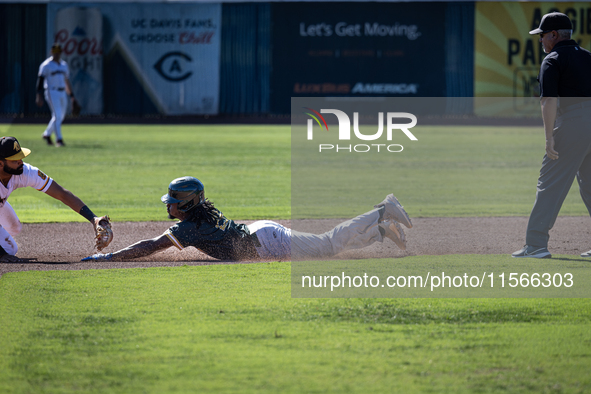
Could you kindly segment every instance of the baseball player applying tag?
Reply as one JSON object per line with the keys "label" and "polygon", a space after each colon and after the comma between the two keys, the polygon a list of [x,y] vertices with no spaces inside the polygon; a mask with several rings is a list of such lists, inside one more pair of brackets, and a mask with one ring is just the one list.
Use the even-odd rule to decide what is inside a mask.
{"label": "baseball player applying tag", "polygon": [[17,262],[22,260],[15,256],[19,249],[14,238],[22,229],[22,225],[14,210],[7,199],[14,190],[25,187],[32,187],[62,202],[91,222],[95,230],[96,246],[99,251],[110,243],[113,237],[110,222],[108,216],[96,217],[88,207],[75,195],[62,187],[56,182],[36,167],[26,163],[22,160],[32,152],[28,149],[21,147],[16,137],[0,137],[0,262]]}

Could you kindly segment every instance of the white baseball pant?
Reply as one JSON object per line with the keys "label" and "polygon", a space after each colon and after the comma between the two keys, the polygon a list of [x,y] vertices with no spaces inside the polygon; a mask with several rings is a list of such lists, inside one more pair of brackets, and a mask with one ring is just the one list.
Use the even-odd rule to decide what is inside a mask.
{"label": "white baseball pant", "polygon": [[52,117],[43,135],[46,137],[51,136],[51,134],[55,132],[57,140],[62,140],[61,126],[66,114],[68,106],[68,97],[65,90],[49,89],[45,89],[45,97],[52,114]]}
{"label": "white baseball pant", "polygon": [[16,255],[18,251],[18,246],[13,237],[20,233],[22,229],[22,225],[11,205],[6,200],[1,208],[0,206],[0,245],[9,255]]}
{"label": "white baseball pant", "polygon": [[381,215],[378,208],[337,225],[334,229],[322,234],[315,234],[293,231],[277,223],[270,221],[258,221],[248,226],[251,233],[256,233],[261,246],[256,248],[257,252],[262,259],[285,260],[305,260],[331,257],[343,251],[367,247],[375,242],[382,242],[384,237],[381,233],[378,224]]}

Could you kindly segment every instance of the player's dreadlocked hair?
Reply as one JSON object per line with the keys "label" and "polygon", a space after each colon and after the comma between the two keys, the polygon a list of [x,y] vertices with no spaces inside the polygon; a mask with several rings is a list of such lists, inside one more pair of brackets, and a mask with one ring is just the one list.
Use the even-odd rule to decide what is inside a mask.
{"label": "player's dreadlocked hair", "polygon": [[218,219],[222,216],[221,212],[215,208],[213,202],[206,198],[203,202],[190,211],[190,216],[187,220],[200,223],[204,222],[211,223],[217,223]]}

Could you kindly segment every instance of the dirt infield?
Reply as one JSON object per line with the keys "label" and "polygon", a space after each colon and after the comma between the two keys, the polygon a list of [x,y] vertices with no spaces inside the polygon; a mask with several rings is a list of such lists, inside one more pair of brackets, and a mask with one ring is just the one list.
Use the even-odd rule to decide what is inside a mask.
{"label": "dirt infield", "polygon": [[[407,251],[402,251],[388,240],[365,249],[343,253],[338,257],[354,259],[377,257],[390,257],[397,258],[414,255],[475,254],[508,254],[523,247],[527,217],[503,217],[499,218],[435,218],[413,219],[414,228],[406,229],[407,239]],[[22,258],[36,258],[36,262],[24,263],[0,264],[0,275],[8,272],[32,270],[72,270],[218,264],[227,264],[232,262],[215,260],[190,247],[182,251],[172,248],[148,257],[128,262],[96,263],[80,262],[80,259],[93,253],[93,237],[91,225],[87,223],[60,223],[56,224],[24,224],[22,233],[16,238],[19,245],[18,256]],[[559,217],[551,235],[549,247],[551,253],[577,255],[591,248],[591,222],[589,217]],[[163,233],[173,222],[164,222],[114,223],[115,239],[106,252],[116,251],[140,240],[154,237]],[[298,229],[318,233],[329,230],[341,220],[308,220],[298,223]],[[291,221],[277,221],[289,227]]]}

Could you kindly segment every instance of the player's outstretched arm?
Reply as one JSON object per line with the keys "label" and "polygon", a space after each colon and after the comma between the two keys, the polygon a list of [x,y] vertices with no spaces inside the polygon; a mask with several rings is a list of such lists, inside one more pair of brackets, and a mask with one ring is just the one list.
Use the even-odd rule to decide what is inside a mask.
{"label": "player's outstretched arm", "polygon": [[60,201],[84,217],[93,224],[95,230],[100,220],[104,220],[106,217],[97,217],[84,203],[81,199],[76,196],[71,192],[61,186],[54,180],[50,186],[46,193],[52,197]]}
{"label": "player's outstretched arm", "polygon": [[140,241],[116,252],[107,254],[96,254],[82,259],[82,261],[124,261],[140,257],[144,257],[173,246],[173,244],[166,234],[162,234],[161,236],[154,238]]}
{"label": "player's outstretched arm", "polygon": [[54,180],[49,188],[46,192],[48,195],[60,201],[75,211],[75,212],[80,213],[80,210],[86,205],[80,199],[71,192],[61,186]]}
{"label": "player's outstretched arm", "polygon": [[96,241],[96,247],[98,251],[100,251],[108,246],[113,239],[113,233],[109,216],[97,217],[82,201],[82,200],[69,191],[60,186],[57,182],[53,181],[46,193],[52,197],[62,202],[78,213],[92,223],[94,229]]}

